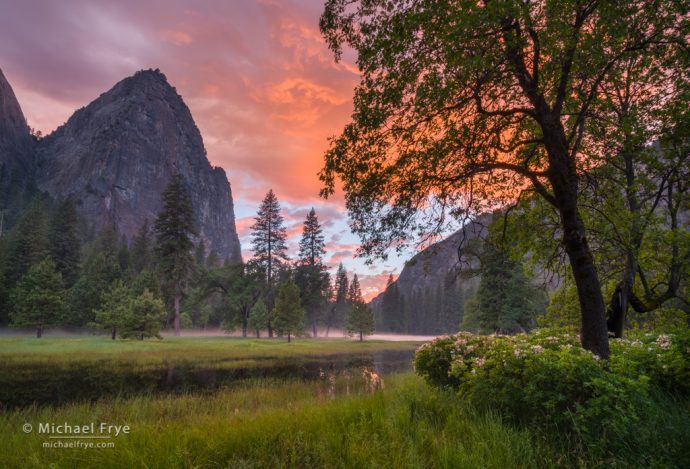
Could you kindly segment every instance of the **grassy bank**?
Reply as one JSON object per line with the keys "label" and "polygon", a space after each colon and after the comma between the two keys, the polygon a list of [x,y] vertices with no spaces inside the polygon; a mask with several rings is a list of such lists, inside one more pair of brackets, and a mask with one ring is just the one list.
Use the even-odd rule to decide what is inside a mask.
{"label": "grassy bank", "polygon": [[[475,414],[455,398],[433,391],[412,374],[390,376],[384,391],[373,394],[350,395],[334,399],[317,383],[260,381],[245,384],[242,388],[201,397],[189,395],[106,400],[90,404],[75,404],[57,408],[31,408],[5,413],[0,416],[0,452],[5,467],[73,467],[414,467],[541,467],[559,464],[559,457],[550,448],[542,445],[528,432],[503,425],[497,416]],[[25,434],[21,426],[28,422],[37,428],[40,422],[86,424],[92,421],[131,425],[131,433],[113,438],[116,447],[100,449],[43,449],[45,435]]]}
{"label": "grassy bank", "polygon": [[143,364],[148,363],[156,364],[172,361],[204,362],[208,363],[232,359],[311,357],[333,354],[366,353],[385,350],[411,350],[419,346],[420,342],[397,342],[378,340],[367,340],[363,342],[343,339],[306,339],[294,340],[290,343],[283,339],[250,339],[230,337],[215,337],[205,338],[189,337],[142,341],[132,340],[114,340],[101,336],[96,337],[66,337],[37,339],[32,337],[0,337],[0,362],[23,362],[36,361],[58,363],[81,361],[119,360]]}

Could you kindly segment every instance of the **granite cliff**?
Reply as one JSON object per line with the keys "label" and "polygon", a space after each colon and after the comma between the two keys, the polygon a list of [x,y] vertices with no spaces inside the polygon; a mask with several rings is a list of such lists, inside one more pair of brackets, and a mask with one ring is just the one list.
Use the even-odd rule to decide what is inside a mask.
{"label": "granite cliff", "polygon": [[467,223],[464,227],[440,241],[426,248],[407,261],[396,281],[387,287],[386,291],[374,298],[370,303],[374,311],[378,330],[404,333],[427,334],[437,334],[457,331],[461,320],[464,300],[476,290],[479,279],[475,276],[462,275],[462,270],[477,269],[477,260],[468,261],[469,265],[459,260],[458,249],[472,239],[485,236],[491,219],[491,215],[482,215],[477,220]]}
{"label": "granite cliff", "polygon": [[[161,207],[161,194],[173,173],[180,173],[190,189],[200,239],[204,241],[207,251],[215,250],[219,257],[234,262],[241,261],[240,244],[236,230],[231,189],[223,169],[211,166],[207,158],[201,135],[186,104],[159,70],[146,70],[124,79],[85,107],[76,111],[65,124],[36,143],[29,135],[23,115],[9,85],[0,73],[0,161],[4,167],[20,168],[26,175],[32,175],[38,188],[56,199],[71,198],[88,227],[95,232],[107,224],[114,223],[121,235],[131,239],[145,220],[153,222]],[[20,149],[8,152],[5,147]]]}

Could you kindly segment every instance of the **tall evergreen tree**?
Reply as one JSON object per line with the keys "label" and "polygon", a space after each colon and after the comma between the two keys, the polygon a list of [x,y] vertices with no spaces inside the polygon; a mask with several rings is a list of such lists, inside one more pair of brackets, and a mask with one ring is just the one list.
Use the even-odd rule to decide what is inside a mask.
{"label": "tall evergreen tree", "polygon": [[122,278],[122,274],[117,256],[117,233],[114,226],[110,225],[103,228],[89,249],[79,278],[73,287],[68,291],[68,308],[65,318],[65,322],[72,325],[83,326],[94,320],[96,310],[100,308],[103,294],[115,280]]}
{"label": "tall evergreen tree", "polygon": [[255,219],[255,223],[251,226],[252,234],[252,247],[256,261],[263,267],[267,284],[272,287],[282,265],[287,259],[287,250],[286,241],[287,235],[283,217],[280,213],[280,205],[273,191],[269,190],[262,202]]}
{"label": "tall evergreen tree", "polygon": [[182,298],[185,292],[186,282],[194,266],[194,259],[191,253],[194,247],[191,236],[196,234],[193,210],[189,193],[181,174],[174,174],[162,195],[163,207],[155,223],[155,230],[157,238],[156,251],[158,259],[160,273],[167,292],[172,298],[174,309],[174,332],[176,336],[180,335],[180,307]]}
{"label": "tall evergreen tree", "polygon": [[46,259],[32,266],[17,284],[12,293],[12,301],[15,306],[15,312],[12,318],[12,324],[17,327],[26,326],[36,327],[36,336],[41,339],[44,327],[58,324],[64,310],[64,296],[63,281],[60,273],[56,272],[54,263],[47,257]]}
{"label": "tall evergreen tree", "polygon": [[42,261],[48,253],[47,244],[47,233],[48,227],[44,203],[38,198],[34,198],[28,208],[21,216],[12,230],[8,235],[8,253],[5,260],[5,273],[8,284],[12,286],[34,265]]}
{"label": "tall evergreen tree", "polygon": [[300,304],[300,294],[299,289],[294,282],[289,281],[281,285],[278,293],[274,310],[274,316],[273,323],[276,331],[281,334],[286,335],[289,343],[292,336],[302,331],[304,312]]}
{"label": "tall evergreen tree", "polygon": [[313,207],[308,214],[304,223],[302,236],[299,245],[300,249],[295,272],[295,281],[300,289],[302,302],[307,315],[307,319],[311,325],[313,337],[317,337],[317,324],[320,320],[327,304],[330,279],[323,262],[323,256],[325,255],[324,240],[321,227]]}
{"label": "tall evergreen tree", "polygon": [[326,336],[328,336],[330,329],[341,325],[342,318],[346,312],[347,306],[347,297],[349,289],[349,280],[347,276],[347,272],[342,263],[340,263],[335,277],[333,291],[334,289],[334,296],[332,305],[328,312],[326,324],[327,328],[326,332]]}
{"label": "tall evergreen tree", "polygon": [[511,259],[508,249],[495,240],[488,239],[484,242],[480,258],[480,265],[481,278],[477,292],[477,314],[481,332],[515,333],[529,330],[536,325],[536,316],[543,311],[546,303],[544,295],[535,287],[524,273],[521,263]]}
{"label": "tall evergreen tree", "polygon": [[76,282],[79,276],[80,250],[81,248],[78,231],[79,230],[77,213],[71,200],[67,199],[59,204],[51,220],[48,235],[48,248],[50,255],[54,262],[56,269],[62,276],[66,288],[72,287]]}
{"label": "tall evergreen tree", "polygon": [[323,265],[323,257],[325,254],[325,244],[322,229],[314,208],[308,213],[304,223],[302,237],[299,244],[299,263],[313,266]]}
{"label": "tall evergreen tree", "polygon": [[[287,235],[283,217],[280,213],[280,204],[271,188],[264,198],[255,218],[255,223],[251,226],[252,234],[252,248],[254,255],[254,259],[261,267],[264,273],[267,290],[266,297],[269,302],[269,310],[271,310],[273,294],[273,289],[284,263],[288,261],[286,241]],[[268,330],[269,336],[273,337],[273,328],[269,320]]]}
{"label": "tall evergreen tree", "polygon": [[359,303],[364,301],[362,296],[361,289],[357,274],[354,274],[352,281],[349,286],[346,301],[349,304],[354,304]]}

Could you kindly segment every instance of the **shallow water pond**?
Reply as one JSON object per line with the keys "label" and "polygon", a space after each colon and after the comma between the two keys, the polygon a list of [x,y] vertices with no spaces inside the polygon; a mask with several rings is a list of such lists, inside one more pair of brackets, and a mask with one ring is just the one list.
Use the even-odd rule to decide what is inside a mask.
{"label": "shallow water pond", "polygon": [[183,361],[144,366],[122,360],[104,360],[56,365],[45,361],[33,363],[0,363],[0,408],[18,408],[34,405],[63,405],[71,402],[92,401],[105,397],[128,397],[146,394],[202,393],[230,387],[249,380],[267,379],[284,380],[308,380],[320,383],[319,391],[328,394],[374,391],[381,383],[377,380],[390,373],[411,371],[414,350],[383,350],[369,353],[328,355],[321,357],[306,357],[272,358],[268,357],[233,359],[196,363]]}

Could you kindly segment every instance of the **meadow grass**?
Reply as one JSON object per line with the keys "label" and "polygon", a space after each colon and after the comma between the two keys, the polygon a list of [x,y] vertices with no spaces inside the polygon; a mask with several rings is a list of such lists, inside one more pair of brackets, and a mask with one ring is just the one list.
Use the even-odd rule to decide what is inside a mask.
{"label": "meadow grass", "polygon": [[168,361],[198,363],[210,363],[228,360],[246,360],[275,358],[316,357],[334,354],[346,354],[367,353],[386,350],[414,350],[421,342],[400,341],[368,340],[362,342],[340,338],[336,339],[296,339],[289,343],[283,339],[252,339],[233,337],[167,337],[162,340],[114,340],[101,336],[93,337],[63,337],[38,339],[31,337],[0,337],[0,363],[32,362],[62,364],[72,362],[113,360],[139,364],[160,364]]}
{"label": "meadow grass", "polygon": [[[475,413],[454,396],[431,389],[411,373],[389,376],[385,390],[370,394],[358,394],[334,398],[318,383],[263,380],[245,383],[240,387],[207,395],[147,396],[67,405],[62,407],[33,407],[3,413],[0,417],[0,452],[5,467],[133,467],[399,467],[508,468],[557,466],[561,462],[558,455],[528,432],[505,425],[496,415]],[[47,438],[43,435],[22,433],[22,425],[29,421],[36,429],[40,422],[86,424],[92,421],[131,425],[132,433],[114,438],[115,448],[93,449],[44,449],[41,445]]]}

